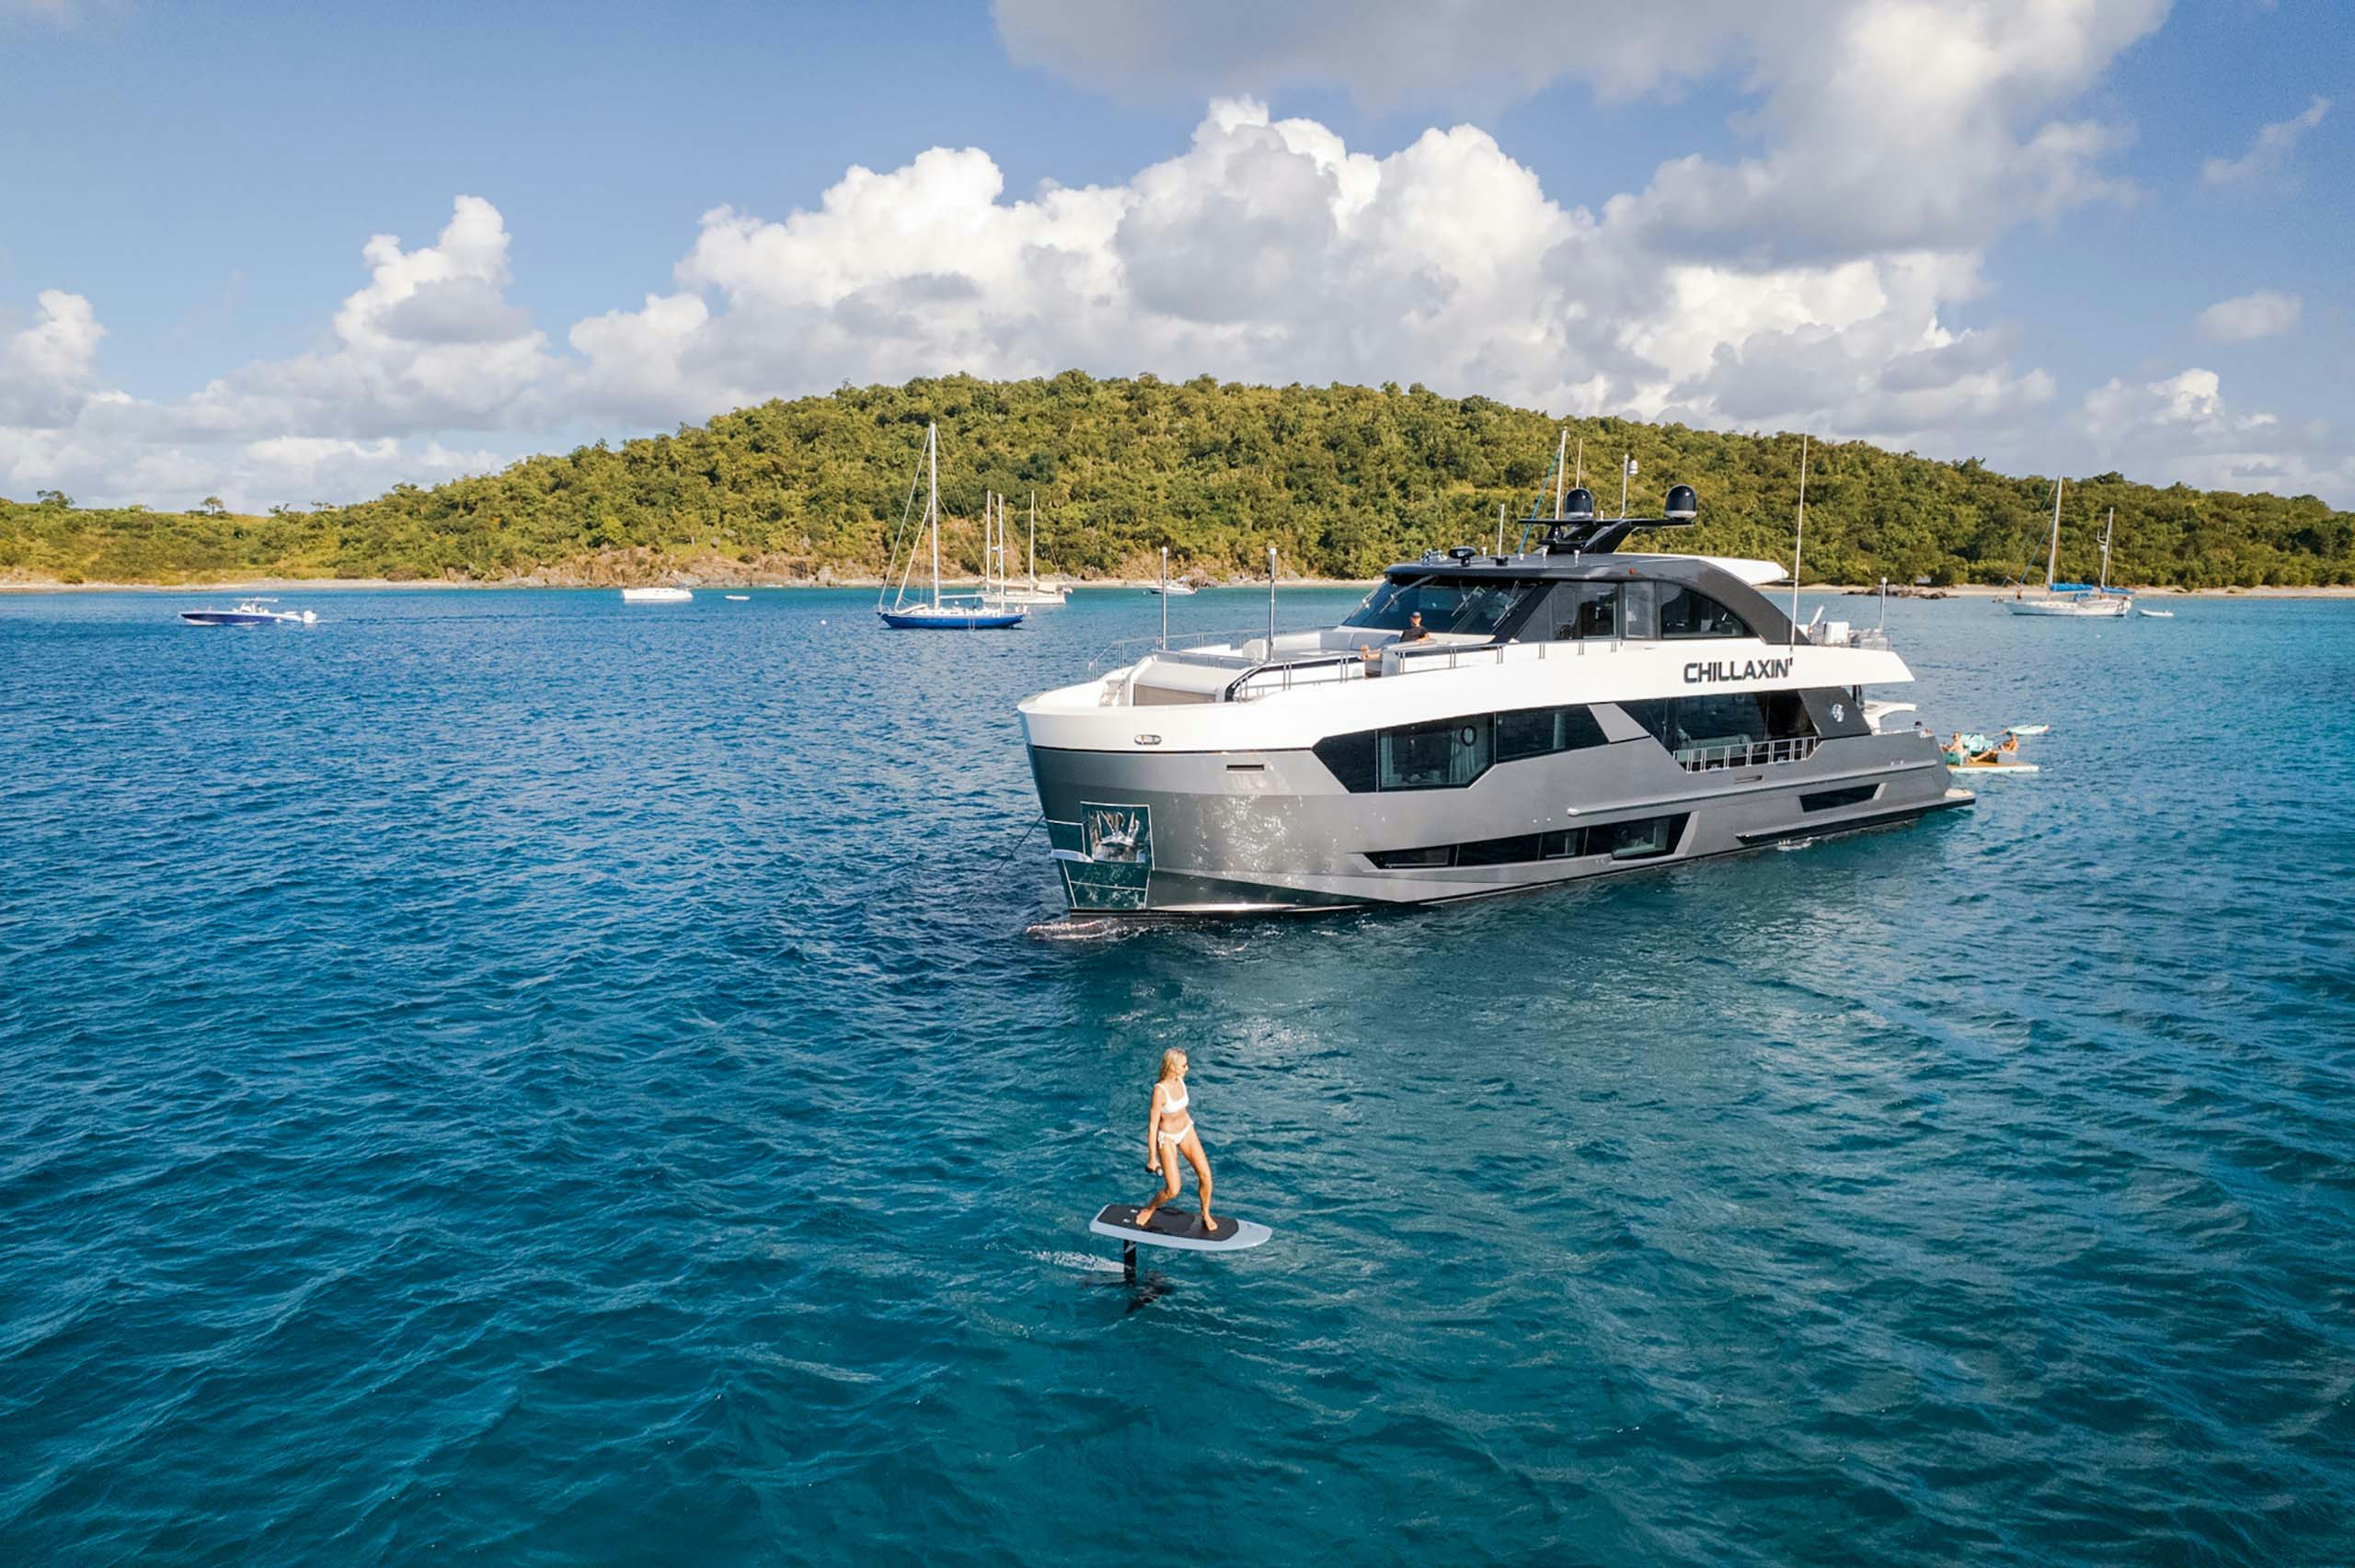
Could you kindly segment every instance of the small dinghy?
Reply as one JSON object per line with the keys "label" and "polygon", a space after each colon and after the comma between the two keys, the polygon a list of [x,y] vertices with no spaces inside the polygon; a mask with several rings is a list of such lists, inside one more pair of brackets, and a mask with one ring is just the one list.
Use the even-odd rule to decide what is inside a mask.
{"label": "small dinghy", "polygon": [[266,607],[277,603],[276,599],[246,599],[230,610],[204,609],[179,612],[179,617],[185,624],[211,626],[306,625],[316,624],[317,616],[313,611],[277,611]]}
{"label": "small dinghy", "polygon": [[2167,610],[2157,610],[2137,607],[2137,614],[2142,617],[2150,618],[2170,619],[2175,617],[2175,612]]}
{"label": "small dinghy", "polygon": [[693,596],[690,589],[673,587],[647,587],[643,588],[626,588],[620,592],[624,603],[672,603],[692,601]]}
{"label": "small dinghy", "polygon": [[727,594],[723,596],[728,601],[736,602],[742,602],[749,601],[750,596],[742,594]]}

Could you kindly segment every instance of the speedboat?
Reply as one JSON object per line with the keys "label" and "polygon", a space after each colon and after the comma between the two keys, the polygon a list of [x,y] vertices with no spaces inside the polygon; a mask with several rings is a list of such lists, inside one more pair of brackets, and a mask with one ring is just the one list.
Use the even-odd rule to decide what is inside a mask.
{"label": "speedboat", "polygon": [[688,589],[674,587],[637,587],[621,589],[621,600],[626,603],[672,603],[691,601],[694,594]]}
{"label": "speedboat", "polygon": [[317,616],[313,611],[281,611],[267,608],[279,602],[274,598],[248,598],[239,601],[234,609],[224,610],[212,609],[186,610],[178,612],[180,620],[190,624],[213,626],[305,625],[316,624]]}
{"label": "speedboat", "polygon": [[1415,904],[1495,895],[1899,823],[1972,804],[1971,793],[1955,786],[1934,738],[1914,728],[1876,732],[1865,692],[1913,680],[1883,632],[1838,623],[1798,627],[1760,592],[1743,562],[1619,550],[1634,531],[1690,526],[1698,515],[1694,491],[1679,484],[1658,518],[1598,520],[1591,492],[1573,489],[1535,549],[1487,555],[1467,545],[1395,566],[1352,615],[1334,627],[1158,650],[1106,674],[1031,696],[1017,705],[1053,859],[1071,910],[1085,915],[1230,914]]}
{"label": "speedboat", "polygon": [[1194,587],[1181,582],[1170,582],[1146,586],[1143,591],[1149,595],[1173,597],[1191,596],[1198,591]]}

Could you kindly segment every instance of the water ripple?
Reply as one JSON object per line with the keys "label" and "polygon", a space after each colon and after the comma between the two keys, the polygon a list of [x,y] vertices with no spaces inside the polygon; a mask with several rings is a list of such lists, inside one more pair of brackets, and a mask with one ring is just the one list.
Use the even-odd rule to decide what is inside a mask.
{"label": "water ripple", "polygon": [[[852,594],[798,593],[627,613],[602,593],[317,594],[325,622],[304,634],[196,634],[148,595],[0,600],[0,1558],[28,1562],[1122,1562],[1156,1544],[1202,1562],[2349,1562],[2355,1448],[2355,788],[2343,763],[2355,606],[2190,603],[2175,622],[2090,629],[2016,623],[1976,602],[1892,609],[1936,725],[2050,720],[2039,777],[1991,787],[1968,818],[1552,894],[1399,916],[1030,936],[1058,914],[1010,706],[1157,612],[1138,596],[1090,595],[1007,637],[889,638]],[[1277,1228],[1276,1244],[1232,1258],[1148,1258],[1143,1309],[1081,1222],[1098,1202],[1143,1196],[1142,1089],[1167,1046],[1185,1045],[1224,1202]],[[1211,626],[1246,618],[1212,593],[1171,611]]]}

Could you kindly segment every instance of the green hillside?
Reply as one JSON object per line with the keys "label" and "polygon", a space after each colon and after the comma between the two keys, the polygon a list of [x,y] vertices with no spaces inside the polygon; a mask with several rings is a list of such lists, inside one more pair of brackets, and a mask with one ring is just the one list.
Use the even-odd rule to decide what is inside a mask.
{"label": "green hillside", "polygon": [[[0,578],[165,582],[259,576],[629,582],[689,571],[708,579],[878,576],[930,419],[943,429],[944,560],[976,568],[982,491],[1039,498],[1041,567],[1067,575],[1145,575],[1165,543],[1177,568],[1222,575],[1257,570],[1273,543],[1288,574],[1362,577],[1430,546],[1492,541],[1499,503],[1522,517],[1545,486],[1558,426],[1541,413],[1412,389],[1096,380],[1074,372],[1042,380],[994,383],[957,376],[763,405],[667,435],[523,460],[499,475],[391,493],[351,507],[245,514],[79,509],[62,498],[0,503]],[[1975,460],[1947,464],[1848,443],[1816,446],[1809,465],[1807,575],[1812,581],[2041,579],[2051,477],[1998,475]],[[2072,481],[2064,514],[2062,576],[2093,576],[2103,512],[2118,511],[2116,580],[2182,586],[2355,584],[2355,519],[2314,498],[2150,487],[2112,474]],[[1631,511],[1656,511],[1668,483],[1691,482],[1702,496],[1702,524],[1674,547],[1731,555],[1788,555],[1800,438],[1729,434],[1603,418],[1571,422],[1594,490],[1615,510],[1617,454],[1632,450],[1641,464]]]}

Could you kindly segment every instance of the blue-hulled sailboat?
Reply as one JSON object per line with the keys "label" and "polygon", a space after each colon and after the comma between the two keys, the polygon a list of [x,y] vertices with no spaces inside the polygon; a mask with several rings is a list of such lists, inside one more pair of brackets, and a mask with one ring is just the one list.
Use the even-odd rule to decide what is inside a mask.
{"label": "blue-hulled sailboat", "polygon": [[[914,558],[913,540],[890,607],[885,608],[879,589],[878,613],[887,626],[895,629],[969,630],[1010,628],[1019,624],[1025,617],[1022,611],[1009,609],[977,591],[968,594],[943,594],[939,578],[939,513],[937,497],[937,426],[929,424],[922,471],[926,480],[925,526],[931,536],[931,590],[929,600],[907,601],[907,587]],[[913,507],[913,483],[908,503]],[[888,559],[885,583],[889,588]]]}

